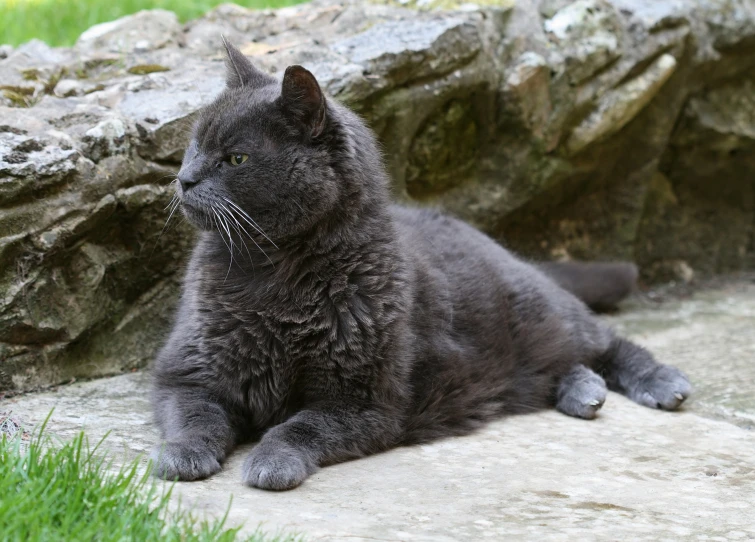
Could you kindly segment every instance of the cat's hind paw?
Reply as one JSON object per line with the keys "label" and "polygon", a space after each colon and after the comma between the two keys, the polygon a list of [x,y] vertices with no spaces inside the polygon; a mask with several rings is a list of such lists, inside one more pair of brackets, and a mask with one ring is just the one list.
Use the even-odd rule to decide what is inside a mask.
{"label": "cat's hind paw", "polygon": [[660,365],[640,380],[629,395],[635,402],[648,407],[666,410],[675,410],[691,395],[692,387],[686,376],[677,368],[665,365]]}
{"label": "cat's hind paw", "polygon": [[563,413],[571,416],[586,419],[594,419],[606,400],[607,389],[605,381],[597,374],[583,365],[577,365],[561,379],[557,393],[556,408]]}

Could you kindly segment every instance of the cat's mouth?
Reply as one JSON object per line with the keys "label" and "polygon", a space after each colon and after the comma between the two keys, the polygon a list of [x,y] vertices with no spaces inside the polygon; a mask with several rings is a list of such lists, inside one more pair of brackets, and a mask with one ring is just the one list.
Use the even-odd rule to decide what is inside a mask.
{"label": "cat's mouth", "polygon": [[217,226],[213,221],[212,205],[188,194],[185,192],[179,195],[179,199],[182,211],[185,217],[195,226],[203,230],[217,230]]}

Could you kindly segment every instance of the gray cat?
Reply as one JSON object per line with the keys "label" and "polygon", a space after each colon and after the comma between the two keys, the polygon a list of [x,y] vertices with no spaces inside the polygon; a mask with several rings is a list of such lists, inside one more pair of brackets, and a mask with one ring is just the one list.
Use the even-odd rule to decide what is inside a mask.
{"label": "gray cat", "polygon": [[227,45],[227,89],[199,115],[178,178],[177,192],[185,217],[201,231],[186,274],[183,295],[173,331],[154,363],[154,411],[164,442],[154,453],[156,475],[169,479],[194,480],[214,475],[237,442],[260,439],[244,463],[242,479],[249,486],[283,491],[298,486],[318,468],[402,445],[468,433],[494,417],[552,407],[579,418],[594,419],[611,388],[648,407],[674,410],[689,396],[691,384],[678,369],[657,363],[646,350],[612,333],[568,288],[595,306],[611,304],[624,295],[635,274],[632,267],[549,266],[540,269],[524,262],[472,227],[435,211],[406,208],[389,204],[388,181],[373,134],[354,113],[324,96],[313,74],[299,66],[288,67],[281,83],[256,69],[237,49]]}

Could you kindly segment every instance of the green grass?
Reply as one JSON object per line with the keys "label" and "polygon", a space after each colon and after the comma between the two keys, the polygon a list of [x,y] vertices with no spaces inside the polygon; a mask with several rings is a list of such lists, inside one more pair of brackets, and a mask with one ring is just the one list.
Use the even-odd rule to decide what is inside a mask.
{"label": "green grass", "polygon": [[[272,542],[273,539],[258,534],[245,538],[239,536],[238,529],[225,528],[225,519],[216,521],[200,521],[183,510],[168,509],[170,490],[163,492],[148,474],[141,474],[137,460],[115,471],[102,452],[90,448],[83,432],[69,443],[54,443],[47,437],[38,436],[26,442],[18,434],[12,438],[3,435],[0,442],[0,538],[4,541],[103,541],[231,542],[237,540],[252,542]],[[291,538],[276,538],[278,542],[296,540]]]}
{"label": "green grass", "polygon": [[[17,45],[33,38],[38,38],[54,46],[71,46],[82,32],[95,24],[112,20],[145,9],[161,8],[176,12],[180,20],[185,21],[198,17],[224,1],[221,0],[0,0],[0,44],[7,43]],[[237,0],[237,4],[250,8],[280,7],[301,3],[301,0]]]}

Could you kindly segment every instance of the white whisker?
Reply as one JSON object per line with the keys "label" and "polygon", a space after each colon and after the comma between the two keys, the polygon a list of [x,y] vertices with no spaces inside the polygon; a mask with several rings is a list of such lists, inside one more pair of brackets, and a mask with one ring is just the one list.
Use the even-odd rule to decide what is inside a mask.
{"label": "white whisker", "polygon": [[168,210],[171,207],[176,203],[178,203],[178,198],[176,194],[175,193],[166,207],[164,207],[164,210]]}
{"label": "white whisker", "polygon": [[232,226],[239,236],[239,239],[247,253],[250,262],[254,269],[254,263],[248,248],[243,238],[242,231],[247,237],[251,238],[248,233],[233,215],[229,214],[227,209],[221,203],[220,205],[225,211],[218,209],[221,215],[233,221],[231,223],[229,220],[230,225]]}
{"label": "white whisker", "polygon": [[177,181],[177,174],[175,173],[169,173],[171,174],[166,174],[161,176],[156,179],[157,182],[161,181],[166,178],[173,177],[173,179],[168,185],[172,184]]}
{"label": "white whisker", "polygon": [[213,212],[213,216],[210,217],[212,222],[213,223],[221,238],[221,239],[226,246],[230,253],[230,247],[223,236],[221,228],[217,219],[216,218],[217,214],[216,216],[214,209]]}
{"label": "white whisker", "polygon": [[[263,254],[270,263],[275,267],[274,264],[268,255],[249,233],[245,228],[244,232],[250,239],[255,245]],[[240,227],[241,225],[232,213],[232,209],[230,210],[221,204],[220,204],[233,218]],[[258,229],[253,225],[251,226],[260,233]],[[273,243],[274,247],[276,245]],[[242,215],[242,219],[244,218]]]}
{"label": "white whisker", "polygon": [[[217,212],[214,207],[210,207],[213,213],[217,219],[218,231],[222,240],[229,250],[230,258],[229,265],[224,281],[228,278],[229,273],[233,263],[233,249],[234,245],[230,231],[225,223],[222,219]],[[229,243],[226,243],[223,237],[222,231],[220,231],[220,227],[221,223],[229,237]]]}
{"label": "white whisker", "polygon": [[165,232],[171,219],[176,211],[180,205],[180,201],[178,199],[174,194],[174,197],[168,205],[164,210],[166,210],[172,206],[168,217],[159,235],[155,245],[156,247],[159,242],[162,236]]}
{"label": "white whisker", "polygon": [[227,198],[223,197],[223,199],[237,211],[243,219],[267,240],[277,249],[279,248],[265,233],[259,226],[246,212],[233,202]]}
{"label": "white whisker", "polygon": [[154,245],[149,257],[150,260],[156,248],[159,243],[162,236],[166,231],[171,219],[176,211],[180,205],[180,201],[175,193],[168,205],[164,209],[164,211],[170,209],[169,215]]}

